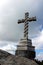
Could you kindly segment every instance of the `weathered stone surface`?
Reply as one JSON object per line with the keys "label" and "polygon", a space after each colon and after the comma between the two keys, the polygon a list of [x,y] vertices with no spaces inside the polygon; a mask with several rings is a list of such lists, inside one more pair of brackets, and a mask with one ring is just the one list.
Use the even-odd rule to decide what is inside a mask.
{"label": "weathered stone surface", "polygon": [[0,50],[0,65],[4,65],[5,61],[7,61],[7,57],[11,55],[11,54],[2,50]]}
{"label": "weathered stone surface", "polygon": [[0,65],[38,65],[35,61],[25,58],[26,57],[16,56],[12,55],[4,51],[0,50]]}
{"label": "weathered stone surface", "polygon": [[0,50],[0,59],[8,57],[8,56],[12,54],[9,53],[4,51],[5,50]]}

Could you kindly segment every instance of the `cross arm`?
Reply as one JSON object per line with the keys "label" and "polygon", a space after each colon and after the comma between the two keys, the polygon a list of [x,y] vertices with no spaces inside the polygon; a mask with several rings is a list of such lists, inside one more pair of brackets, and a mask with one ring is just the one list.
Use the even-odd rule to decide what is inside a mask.
{"label": "cross arm", "polygon": [[35,17],[29,18],[26,20],[30,22],[32,21],[36,21],[36,15]]}
{"label": "cross arm", "polygon": [[18,24],[23,23],[24,23],[25,19],[21,19],[23,20],[18,20]]}

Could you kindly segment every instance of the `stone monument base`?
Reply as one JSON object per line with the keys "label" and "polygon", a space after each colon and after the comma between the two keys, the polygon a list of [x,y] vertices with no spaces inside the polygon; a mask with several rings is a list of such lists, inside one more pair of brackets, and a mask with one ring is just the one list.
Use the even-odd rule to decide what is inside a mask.
{"label": "stone monument base", "polygon": [[22,39],[21,38],[20,43],[21,44],[17,45],[17,49],[15,55],[17,55],[22,56],[27,58],[34,59],[35,57],[35,48],[36,47],[32,46],[32,41],[29,39]]}
{"label": "stone monument base", "polygon": [[35,51],[31,51],[25,50],[16,50],[16,54],[14,54],[20,56],[25,57],[30,59],[34,59],[35,57]]}

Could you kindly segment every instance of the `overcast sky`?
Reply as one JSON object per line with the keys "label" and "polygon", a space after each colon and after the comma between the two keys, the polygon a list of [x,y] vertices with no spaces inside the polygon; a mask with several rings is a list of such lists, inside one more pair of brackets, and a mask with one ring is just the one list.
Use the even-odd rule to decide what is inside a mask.
{"label": "overcast sky", "polygon": [[[24,25],[23,27],[24,24],[22,24],[18,25],[17,23],[18,19],[26,18],[25,17],[25,12],[29,12],[29,17],[36,16],[37,20],[37,21],[29,23],[29,35],[28,35],[30,39],[31,37],[34,47],[35,45],[36,51],[36,58],[40,59],[41,61],[41,57],[43,60],[43,50],[42,52],[43,48],[43,0],[0,0],[0,49],[6,50],[7,48],[7,50],[11,49],[9,50],[13,49],[11,50],[16,49],[15,45],[20,42],[19,41],[22,37],[23,39],[23,34],[24,30],[23,32],[24,28],[23,29]],[[12,50],[11,52],[14,54],[14,53]]]}

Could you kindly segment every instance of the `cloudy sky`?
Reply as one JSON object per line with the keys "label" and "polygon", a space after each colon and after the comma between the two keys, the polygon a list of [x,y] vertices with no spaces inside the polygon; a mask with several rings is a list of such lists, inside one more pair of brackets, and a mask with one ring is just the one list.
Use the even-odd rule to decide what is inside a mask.
{"label": "cloudy sky", "polygon": [[[29,35],[28,35],[31,40],[32,38],[33,45],[35,46],[36,52],[36,58],[40,60],[43,60],[43,0],[0,0],[0,49],[7,50],[9,52],[10,52],[14,54],[15,53],[14,50],[17,49],[16,46],[19,42],[20,39],[23,38],[23,31],[24,33],[23,28],[23,24],[18,25],[17,23],[18,19],[21,19],[25,17],[24,14],[25,16],[25,12],[29,12],[29,17],[36,16],[37,20],[37,21],[29,23],[30,27],[29,25]],[[11,50],[12,48],[12,52]]]}

